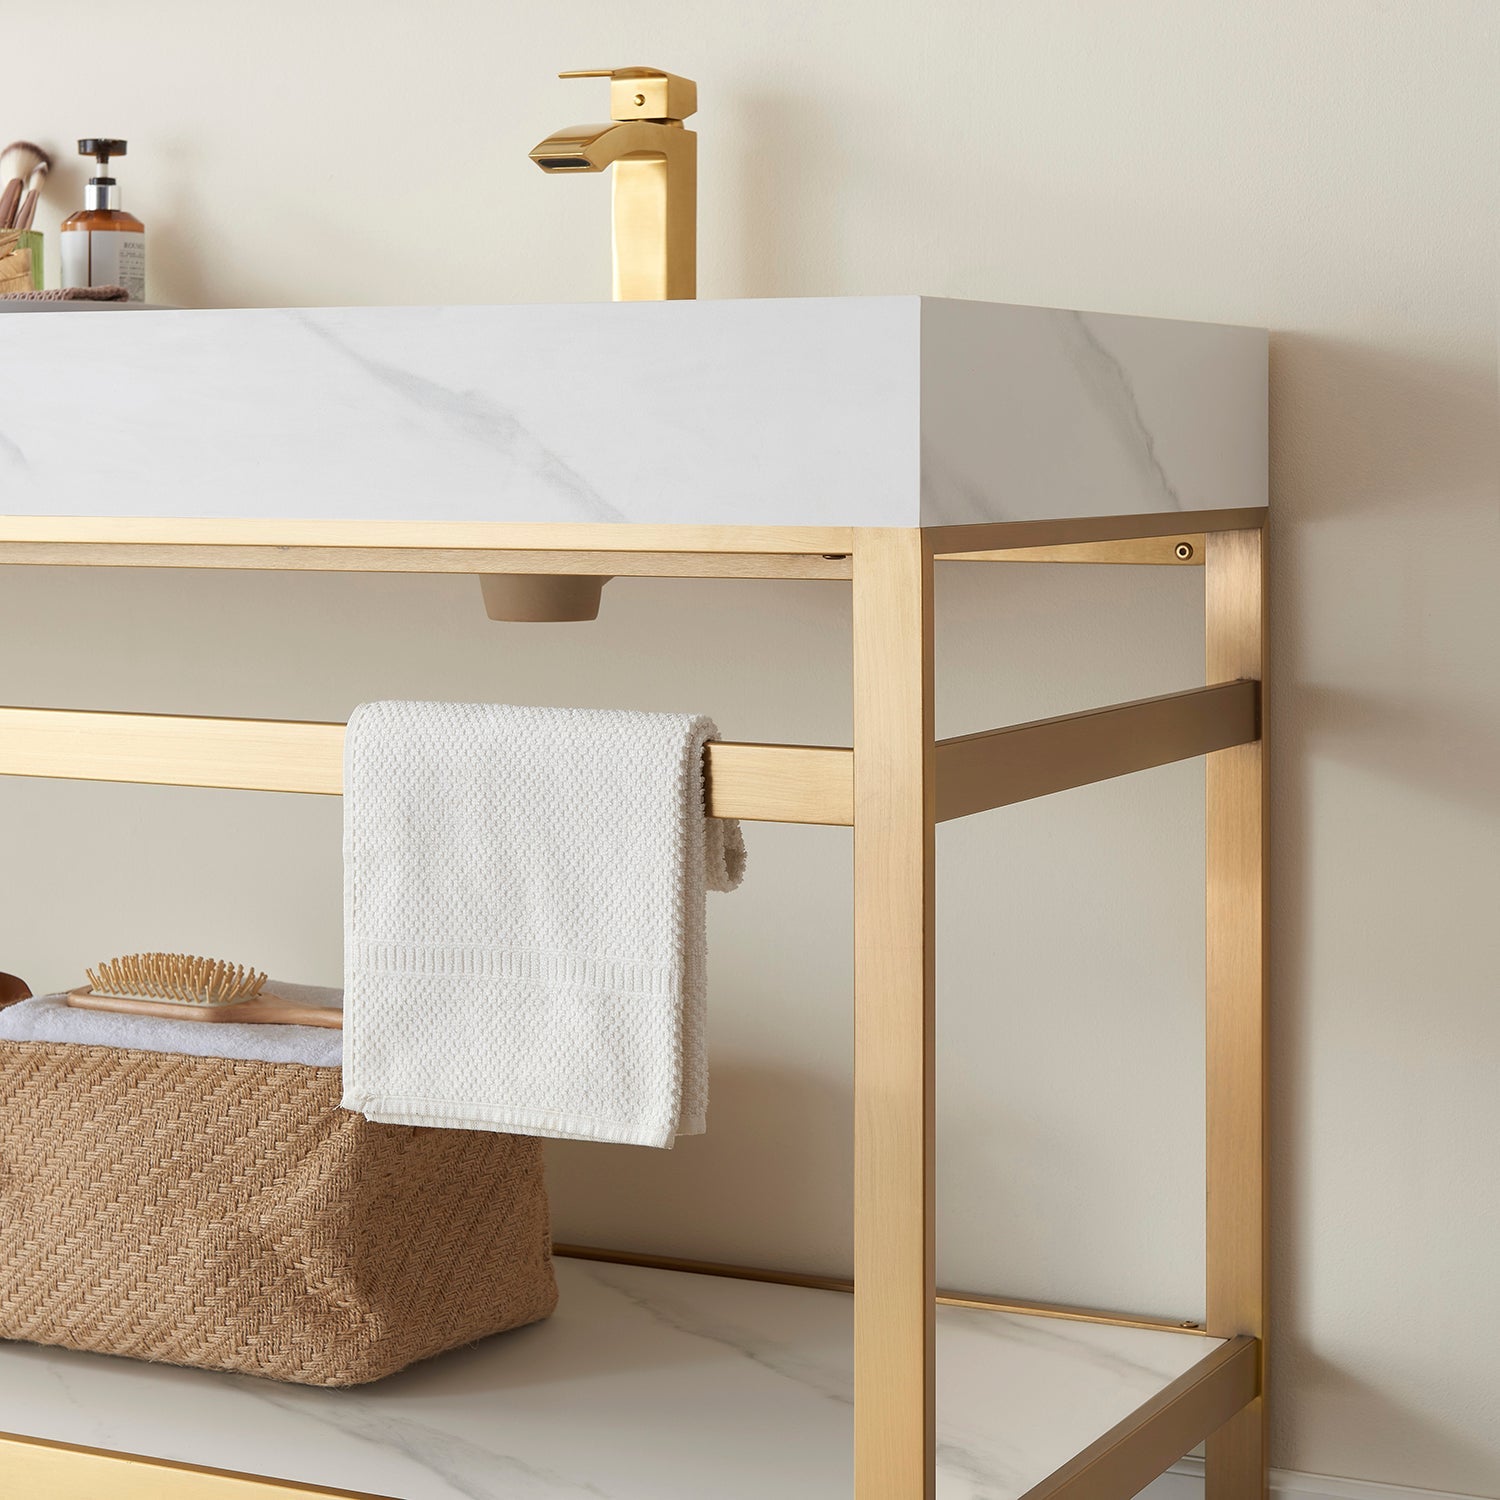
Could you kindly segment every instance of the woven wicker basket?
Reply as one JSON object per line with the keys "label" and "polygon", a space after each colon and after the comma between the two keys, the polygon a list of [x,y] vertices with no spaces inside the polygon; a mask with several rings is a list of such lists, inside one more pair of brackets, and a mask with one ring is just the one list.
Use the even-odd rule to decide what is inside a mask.
{"label": "woven wicker basket", "polygon": [[0,295],[32,292],[42,287],[43,239],[39,231],[7,229],[0,231]]}
{"label": "woven wicker basket", "polygon": [[0,1337],[326,1386],[366,1383],[453,1347],[549,1316],[556,1302],[539,1140],[524,1137],[379,1125],[341,1109],[339,1070],[69,1045],[0,1042]]}

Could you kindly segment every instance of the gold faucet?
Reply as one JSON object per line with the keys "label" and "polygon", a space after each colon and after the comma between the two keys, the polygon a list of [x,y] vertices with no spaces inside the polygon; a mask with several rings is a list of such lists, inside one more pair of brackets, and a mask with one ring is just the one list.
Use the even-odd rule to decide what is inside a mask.
{"label": "gold faucet", "polygon": [[[620,301],[690,299],[696,296],[696,134],[684,128],[683,121],[697,111],[697,90],[694,81],[648,67],[560,73],[561,78],[609,77],[611,122],[558,130],[531,150],[531,158],[547,173],[602,172],[613,165],[613,296]],[[606,576],[498,574],[480,577],[488,616],[497,621],[579,621],[596,619]]]}
{"label": "gold faucet", "polygon": [[601,172],[613,165],[613,295],[615,300],[692,299],[696,294],[696,236],[697,136],[682,124],[698,108],[695,82],[648,66],[563,72],[560,78],[610,78],[611,123],[568,127],[552,134],[530,151],[531,159],[547,173]]}

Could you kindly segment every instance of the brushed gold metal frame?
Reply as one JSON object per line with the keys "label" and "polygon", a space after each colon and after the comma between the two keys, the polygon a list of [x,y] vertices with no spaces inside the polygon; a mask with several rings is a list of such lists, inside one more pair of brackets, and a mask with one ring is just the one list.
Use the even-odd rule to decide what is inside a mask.
{"label": "brushed gold metal frame", "polygon": [[[0,774],[329,795],[342,793],[344,726],[334,723],[137,714],[109,711],[0,707]],[[936,742],[934,747],[935,821],[945,821],[1252,741],[1258,731],[1257,683],[1241,680]],[[708,813],[715,817],[839,826],[854,825],[855,765],[852,748],[715,742],[704,748]]]}
{"label": "brushed gold metal frame", "polygon": [[943,561],[1085,563],[1181,566],[1203,566],[1204,534],[1187,533],[1125,540],[1061,543],[1042,546],[1017,546],[999,549],[946,553]]}
{"label": "brushed gold metal frame", "polygon": [[[1267,808],[1263,686],[1266,678],[1263,511],[1231,510],[918,529],[635,526],[0,518],[0,564],[216,567],[335,571],[635,573],[639,576],[834,578],[853,584],[854,746],[714,745],[708,759],[710,810],[717,815],[853,826],[855,845],[855,1281],[560,1245],[557,1252],[854,1292],[856,1500],[932,1500],[934,1478],[933,1328],[939,1303],[1164,1329],[1166,1321],[938,1291],[933,1248],[933,838],[936,822],[1201,753],[1207,756],[1207,1310],[1205,1326],[1176,1329],[1221,1339],[1181,1377],[1031,1491],[1023,1500],[1123,1500],[1206,1437],[1208,1500],[1255,1500],[1266,1493],[1267,1190],[1266,1067]],[[932,734],[934,564],[948,561],[1199,562],[1205,568],[1206,688],[938,743]],[[28,709],[0,709],[0,773],[338,793],[343,726]],[[277,1500],[351,1493],[0,1434],[0,1475],[35,1500],[90,1500],[99,1493],[156,1500]],[[1186,541],[1195,558],[1164,551]]]}
{"label": "brushed gold metal frame", "polygon": [[393,1497],[303,1484],[232,1471],[21,1436],[0,1432],[0,1480],[6,1481],[2,1493],[17,1500],[143,1500],[397,1500]]}
{"label": "brushed gold metal frame", "polygon": [[[713,1262],[565,1242],[553,1242],[553,1254],[564,1258],[635,1266],[853,1294],[854,1279],[727,1263]],[[1077,1306],[1001,1297],[949,1289],[938,1289],[935,1300],[938,1305],[1157,1331],[1194,1334],[1210,1337],[1201,1324],[1152,1316],[1120,1313]]]}

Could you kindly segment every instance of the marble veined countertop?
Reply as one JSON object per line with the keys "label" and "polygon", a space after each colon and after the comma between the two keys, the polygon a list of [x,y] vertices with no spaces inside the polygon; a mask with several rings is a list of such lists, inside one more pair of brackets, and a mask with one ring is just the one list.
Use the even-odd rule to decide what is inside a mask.
{"label": "marble veined countertop", "polygon": [[[1264,507],[1266,503],[1267,335],[1259,329],[1058,309],[901,296],[519,306],[282,308],[0,318],[0,493],[4,516],[829,527],[904,527]],[[79,390],[108,391],[109,400],[80,403]]]}
{"label": "marble veined countertop", "polygon": [[[852,1491],[852,1299],[843,1294],[609,1264],[558,1261],[562,1300],[554,1319],[437,1359],[380,1383],[351,1391],[331,1391],[0,1342],[0,1427],[16,1433],[414,1500],[799,1500],[829,1500]],[[1196,1335],[941,1307],[939,1317],[939,1500],[1005,1500],[1022,1494],[1207,1354],[1218,1342]]]}

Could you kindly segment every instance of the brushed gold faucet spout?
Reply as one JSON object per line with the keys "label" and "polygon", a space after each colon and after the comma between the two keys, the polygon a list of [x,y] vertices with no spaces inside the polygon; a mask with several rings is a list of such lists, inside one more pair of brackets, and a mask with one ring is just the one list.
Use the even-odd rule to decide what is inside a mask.
{"label": "brushed gold faucet spout", "polygon": [[567,127],[550,135],[530,151],[531,158],[546,173],[601,172],[613,166],[613,293],[615,300],[691,299],[696,295],[696,134],[684,127],[682,120],[696,111],[696,86],[689,80],[648,67],[564,73],[563,77],[607,77],[611,79],[611,122]]}
{"label": "brushed gold faucet spout", "polygon": [[676,145],[667,132],[682,131],[681,122],[613,122],[565,127],[534,147],[529,154],[541,169],[550,173],[573,171],[599,172],[626,155],[668,155]]}

